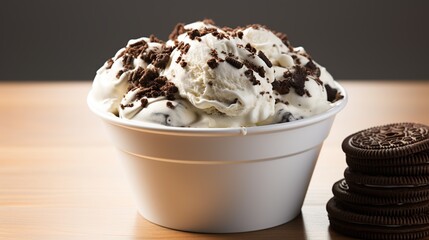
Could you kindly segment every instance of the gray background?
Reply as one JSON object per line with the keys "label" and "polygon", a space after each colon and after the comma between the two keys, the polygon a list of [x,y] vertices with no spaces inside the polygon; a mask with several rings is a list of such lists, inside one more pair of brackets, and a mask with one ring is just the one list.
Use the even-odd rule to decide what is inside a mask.
{"label": "gray background", "polygon": [[429,1],[356,0],[310,1],[262,1],[258,4],[248,1],[221,0],[213,1],[153,1],[134,0],[122,1],[100,0],[76,1],[44,0],[38,1],[10,0],[2,2],[0,9],[0,80],[89,80],[93,78],[96,70],[121,47],[125,45],[128,39],[154,34],[163,39],[167,39],[168,35],[177,22],[187,23],[207,17],[214,19],[217,24],[223,26],[242,26],[253,23],[265,24],[275,30],[287,33],[293,46],[304,46],[309,53],[338,79],[429,79],[429,18]]}

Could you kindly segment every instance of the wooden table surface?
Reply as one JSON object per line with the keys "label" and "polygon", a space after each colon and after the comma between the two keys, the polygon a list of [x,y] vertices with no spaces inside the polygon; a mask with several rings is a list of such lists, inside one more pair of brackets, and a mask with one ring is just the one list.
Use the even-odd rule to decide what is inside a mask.
{"label": "wooden table surface", "polygon": [[22,83],[0,83],[0,239],[214,239],[349,239],[329,230],[325,204],[332,195],[331,187],[334,182],[342,177],[346,164],[340,145],[342,140],[351,133],[372,126],[396,122],[411,121],[429,124],[429,81],[422,82],[408,81],[399,82],[389,81],[340,81],[348,91],[350,97],[348,106],[337,117],[329,137],[326,140],[315,169],[300,216],[291,222],[271,229],[239,234],[199,234],[183,232],[167,229],[153,224],[138,216],[119,164],[115,158],[115,150],[108,140],[100,121],[86,107],[86,96],[90,88],[90,82]]}

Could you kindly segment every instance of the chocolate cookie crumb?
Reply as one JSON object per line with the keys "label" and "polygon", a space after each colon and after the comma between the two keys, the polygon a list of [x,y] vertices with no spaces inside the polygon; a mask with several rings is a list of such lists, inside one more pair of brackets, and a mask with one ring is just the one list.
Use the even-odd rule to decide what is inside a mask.
{"label": "chocolate cookie crumb", "polygon": [[305,82],[307,79],[307,74],[306,70],[302,67],[298,66],[294,66],[295,70],[296,71],[292,73],[291,78],[289,80],[296,93],[300,96],[303,96],[305,93]]}
{"label": "chocolate cookie crumb", "polygon": [[225,61],[234,67],[238,69],[241,69],[243,67],[243,63],[242,63],[239,61],[229,56],[228,55],[225,59]]}
{"label": "chocolate cookie crumb", "polygon": [[259,50],[258,55],[266,64],[270,69],[272,66],[273,66],[271,62],[261,50],[260,52]]}
{"label": "chocolate cookie crumb", "polygon": [[215,69],[218,65],[219,64],[216,60],[215,58],[212,58],[207,61],[208,66],[212,69]]}
{"label": "chocolate cookie crumb", "polygon": [[187,66],[187,62],[183,60],[180,62],[181,67],[184,68]]}
{"label": "chocolate cookie crumb", "polygon": [[245,60],[244,63],[245,66],[250,69],[256,72],[262,77],[264,78],[265,76],[265,71],[263,67],[261,66],[257,66],[251,62],[247,60]]}
{"label": "chocolate cookie crumb", "polygon": [[124,67],[124,68],[129,69],[133,69],[134,67],[134,62],[133,64],[134,58],[130,55],[125,55],[123,58],[122,62]]}
{"label": "chocolate cookie crumb", "polygon": [[251,81],[253,85],[259,85],[260,83],[260,81],[256,79],[256,77],[254,75],[252,70],[250,69],[249,69],[244,72],[245,76],[250,80],[248,81]]}
{"label": "chocolate cookie crumb", "polygon": [[106,62],[107,64],[106,69],[110,69],[112,66],[114,62],[112,58],[108,59]]}
{"label": "chocolate cookie crumb", "polygon": [[344,96],[341,95],[339,91],[335,88],[332,88],[330,85],[326,84],[324,86],[326,90],[328,98],[327,100],[331,102],[332,103],[337,101],[343,98]]}
{"label": "chocolate cookie crumb", "polygon": [[154,62],[154,66],[160,68],[165,69],[169,61],[170,57],[170,55],[166,53],[161,53],[163,54],[157,54]]}
{"label": "chocolate cookie crumb", "polygon": [[119,70],[117,74],[116,73],[116,78],[118,78],[119,79],[124,72],[124,70]]}
{"label": "chocolate cookie crumb", "polygon": [[180,55],[176,60],[175,62],[178,63],[181,61],[182,57]]}
{"label": "chocolate cookie crumb", "polygon": [[143,52],[141,56],[141,60],[142,58],[146,63],[150,64],[155,58],[156,60],[156,53],[154,51],[150,50],[149,52]]}
{"label": "chocolate cookie crumb", "polygon": [[289,82],[290,81],[285,80],[281,81],[275,80],[272,84],[274,90],[283,95],[284,94],[288,94],[290,92],[290,88],[291,86]]}
{"label": "chocolate cookie crumb", "polygon": [[253,47],[248,43],[247,43],[245,47],[245,49],[254,54],[256,53],[256,49]]}
{"label": "chocolate cookie crumb", "polygon": [[167,100],[166,106],[171,109],[175,109],[175,107],[172,102],[168,101]]}
{"label": "chocolate cookie crumb", "polygon": [[174,40],[177,39],[178,36],[186,32],[185,27],[184,29],[184,24],[182,23],[178,23],[174,28],[172,32],[170,33],[169,38],[170,40]]}
{"label": "chocolate cookie crumb", "polygon": [[139,101],[141,101],[141,105],[143,109],[144,108],[148,105],[148,100],[145,98],[143,98]]}
{"label": "chocolate cookie crumb", "polygon": [[188,34],[191,39],[192,40],[193,40],[197,37],[200,37],[201,35],[202,34],[198,31],[200,30],[194,29],[192,31],[188,32]]}
{"label": "chocolate cookie crumb", "polygon": [[242,39],[243,37],[243,32],[242,31],[238,31],[237,34],[238,38]]}
{"label": "chocolate cookie crumb", "polygon": [[320,77],[321,74],[320,69],[320,68],[316,66],[312,60],[310,59],[305,66],[307,69],[309,73],[309,75],[315,76],[316,78]]}

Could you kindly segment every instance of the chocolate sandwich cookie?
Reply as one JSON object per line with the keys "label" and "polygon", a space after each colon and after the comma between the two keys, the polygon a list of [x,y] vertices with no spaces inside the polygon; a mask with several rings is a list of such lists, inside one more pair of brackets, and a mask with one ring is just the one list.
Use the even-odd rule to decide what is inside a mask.
{"label": "chocolate sandwich cookie", "polygon": [[347,182],[348,186],[352,192],[369,196],[380,197],[387,197],[396,198],[399,200],[406,198],[426,198],[429,202],[429,185],[423,186],[376,186],[360,184],[357,184],[353,182]]}
{"label": "chocolate sandwich cookie", "polygon": [[347,161],[348,166],[354,171],[364,173],[369,175],[373,175],[396,176],[404,176],[429,175],[429,164],[414,165],[392,166],[376,166],[364,165],[353,162]]}
{"label": "chocolate sandwich cookie", "polygon": [[348,165],[352,167],[356,166],[369,167],[392,167],[409,166],[422,165],[429,164],[429,148],[427,150],[412,154],[401,157],[387,158],[381,158],[377,159],[369,158],[357,157],[346,155],[346,161]]}
{"label": "chocolate sandwich cookie", "polygon": [[397,176],[370,175],[366,175],[358,172],[351,171],[349,167],[344,172],[344,176],[348,183],[349,182],[371,186],[379,186],[392,187],[390,186],[399,187],[414,187],[429,186],[429,175]]}
{"label": "chocolate sandwich cookie", "polygon": [[410,197],[402,197],[398,196],[388,197],[384,196],[382,197],[376,196],[372,196],[351,191],[351,190],[345,179],[341,179],[334,184],[332,188],[332,191],[335,197],[336,198],[344,202],[355,204],[363,205],[384,206],[390,205],[409,204],[419,203],[423,202],[428,201],[428,197],[424,195],[418,195]]}
{"label": "chocolate sandwich cookie", "polygon": [[379,226],[360,224],[341,221],[329,216],[330,224],[330,228],[344,235],[361,239],[374,239],[379,240],[381,239],[386,240],[393,239],[397,240],[414,239],[420,239],[429,236],[429,225],[425,224],[420,225],[402,226],[396,226],[392,227],[388,226]]}
{"label": "chocolate sandwich cookie", "polygon": [[378,226],[390,226],[388,227],[400,226],[421,225],[429,223],[429,213],[423,213],[414,215],[404,216],[396,216],[374,215],[369,215],[352,212],[348,210],[341,207],[337,202],[335,198],[331,198],[328,202],[326,206],[327,211],[329,216],[340,221],[360,224],[364,224]]}
{"label": "chocolate sandwich cookie", "polygon": [[376,216],[380,215],[385,216],[407,216],[420,214],[429,212],[429,201],[420,202],[416,203],[403,204],[381,205],[367,205],[351,203],[339,200],[340,199],[336,198],[336,202],[342,209],[346,209],[349,211],[353,212],[372,216]]}
{"label": "chocolate sandwich cookie", "polygon": [[333,198],[327,202],[327,210],[331,228],[345,235],[368,239],[414,239],[424,237],[429,235],[429,214],[425,213],[416,215],[402,216],[367,215],[351,212],[339,205],[336,200]]}
{"label": "chocolate sandwich cookie", "polygon": [[429,127],[425,125],[416,123],[395,123],[371,128],[358,132],[347,137],[342,144],[342,148],[346,155],[352,157],[362,159],[381,159],[398,158],[425,151],[429,149]]}

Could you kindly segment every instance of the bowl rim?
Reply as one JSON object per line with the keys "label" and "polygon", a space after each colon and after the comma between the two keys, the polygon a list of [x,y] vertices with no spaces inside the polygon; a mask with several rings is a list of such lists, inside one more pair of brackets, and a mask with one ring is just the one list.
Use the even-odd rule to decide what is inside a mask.
{"label": "bowl rim", "polygon": [[241,135],[256,134],[289,130],[314,124],[322,121],[334,116],[344,108],[348,101],[348,95],[345,89],[337,82],[336,86],[340,91],[343,96],[343,98],[334,103],[333,107],[326,111],[307,118],[297,120],[290,122],[264,125],[247,127],[217,128],[203,128],[181,127],[166,126],[142,122],[127,120],[118,117],[111,113],[106,112],[96,107],[96,105],[91,89],[87,96],[87,105],[92,112],[105,121],[110,124],[133,130],[145,132],[161,133],[171,135],[191,135],[202,136],[207,135],[211,136],[222,135]]}

